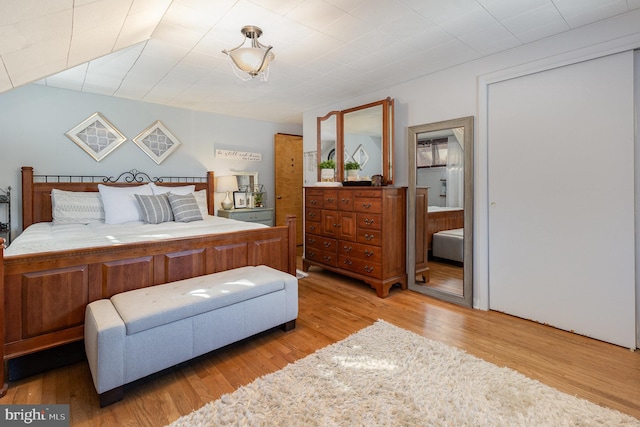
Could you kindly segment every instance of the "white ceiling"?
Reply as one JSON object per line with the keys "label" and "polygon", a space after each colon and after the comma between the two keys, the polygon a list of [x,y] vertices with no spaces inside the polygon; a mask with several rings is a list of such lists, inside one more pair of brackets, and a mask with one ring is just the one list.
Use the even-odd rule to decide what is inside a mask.
{"label": "white ceiling", "polygon": [[[32,82],[57,87],[268,121],[301,123],[303,111],[317,108],[541,39],[640,8],[639,0],[29,0],[0,0],[0,92]],[[236,47],[242,40],[240,27],[257,24],[263,31],[261,43],[272,45],[275,56],[268,82],[243,82],[235,77],[221,49]]]}

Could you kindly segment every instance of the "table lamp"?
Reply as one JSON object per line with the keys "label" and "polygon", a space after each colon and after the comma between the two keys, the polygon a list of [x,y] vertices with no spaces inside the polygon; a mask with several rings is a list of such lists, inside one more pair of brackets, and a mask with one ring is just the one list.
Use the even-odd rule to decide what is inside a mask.
{"label": "table lamp", "polygon": [[231,175],[227,176],[222,176],[217,178],[217,187],[216,185],[217,192],[226,192],[226,197],[221,203],[222,209],[227,210],[232,209],[234,205],[233,201],[230,196],[230,192],[238,191],[238,187],[237,180],[236,176]]}

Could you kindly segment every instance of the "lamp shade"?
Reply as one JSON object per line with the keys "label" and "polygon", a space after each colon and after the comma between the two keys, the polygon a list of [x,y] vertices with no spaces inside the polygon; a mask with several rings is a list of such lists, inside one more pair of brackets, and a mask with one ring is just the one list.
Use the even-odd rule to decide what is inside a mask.
{"label": "lamp shade", "polygon": [[229,192],[238,191],[238,187],[237,180],[236,176],[231,175],[227,176],[221,176],[217,178],[216,189],[217,192]]}

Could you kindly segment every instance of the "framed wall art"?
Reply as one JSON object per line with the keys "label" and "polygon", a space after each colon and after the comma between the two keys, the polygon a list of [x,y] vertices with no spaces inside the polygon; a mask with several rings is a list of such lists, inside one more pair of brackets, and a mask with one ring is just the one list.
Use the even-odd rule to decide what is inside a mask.
{"label": "framed wall art", "polygon": [[133,139],[134,143],[148,155],[152,159],[158,164],[160,164],[176,150],[181,143],[162,123],[158,120]]}
{"label": "framed wall art", "polygon": [[98,162],[108,155],[120,145],[126,141],[126,137],[105,118],[98,112],[96,112],[64,134],[72,141]]}

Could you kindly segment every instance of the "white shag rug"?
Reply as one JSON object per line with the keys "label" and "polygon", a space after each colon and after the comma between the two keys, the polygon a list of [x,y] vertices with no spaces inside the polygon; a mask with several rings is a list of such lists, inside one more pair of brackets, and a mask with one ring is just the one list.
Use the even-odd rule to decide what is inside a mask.
{"label": "white shag rug", "polygon": [[340,341],[236,390],[175,421],[170,427],[199,426],[473,426],[640,426],[640,421],[627,415],[560,392],[507,368],[501,368],[442,343],[430,340],[380,320],[374,324]]}

